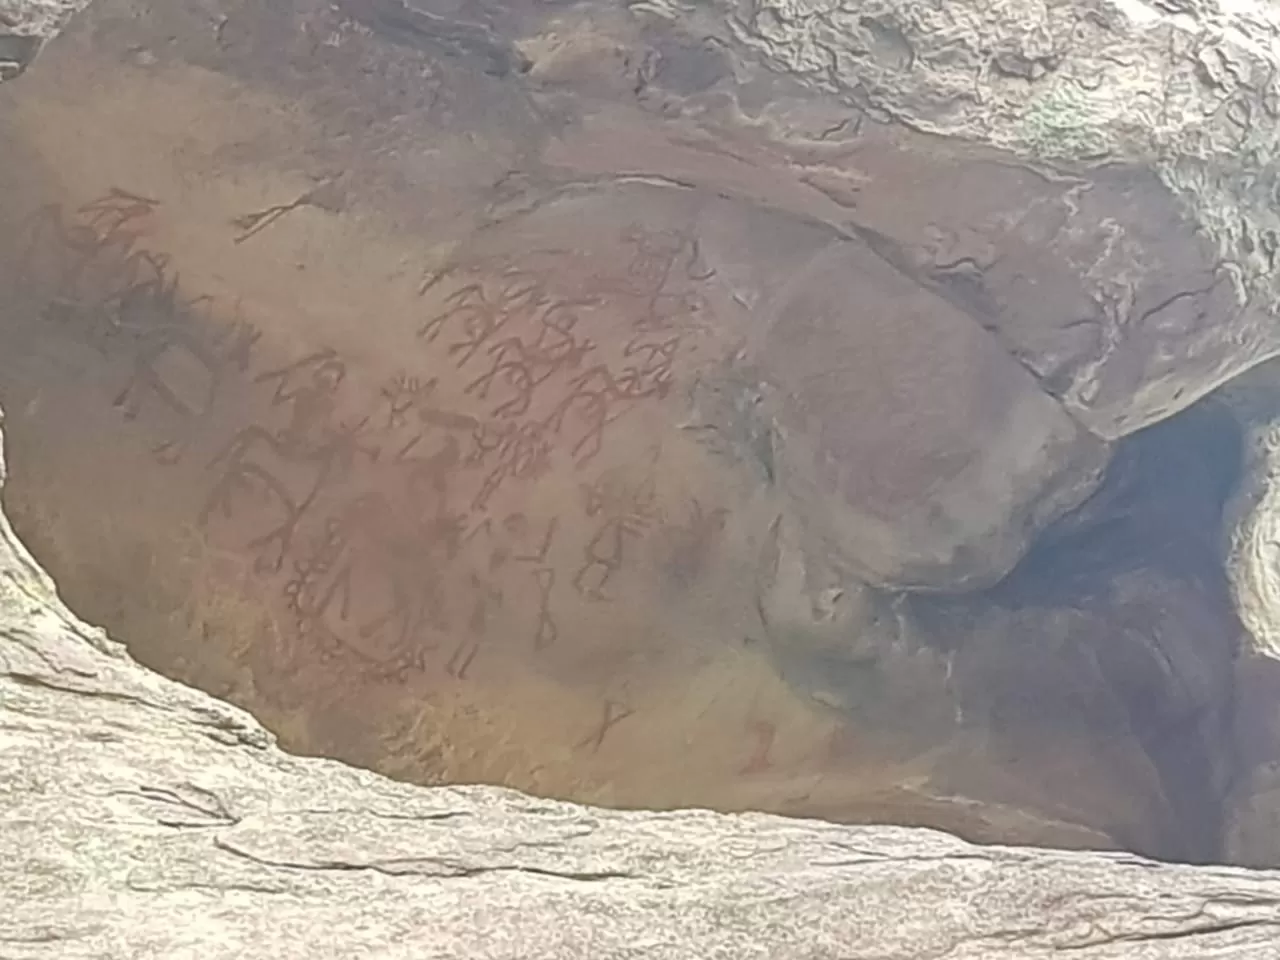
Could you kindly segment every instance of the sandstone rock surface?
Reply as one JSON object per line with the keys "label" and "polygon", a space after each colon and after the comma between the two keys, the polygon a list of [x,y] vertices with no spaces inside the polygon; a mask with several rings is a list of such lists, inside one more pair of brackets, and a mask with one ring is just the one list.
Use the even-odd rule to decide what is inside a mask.
{"label": "sandstone rock surface", "polygon": [[499,960],[778,958],[1018,958],[1266,960],[1280,941],[1280,873],[1163,865],[1127,856],[973,846],[938,832],[696,812],[611,812],[481,787],[414,788],[333,762],[287,756],[248,714],[137,666],[118,643],[73,615],[0,513],[0,951],[13,960],[56,958],[303,960],[352,957]]}
{"label": "sandstone rock surface", "polygon": [[1237,665],[1238,741],[1240,746],[1238,782],[1231,801],[1225,852],[1233,861],[1245,864],[1276,863],[1280,858],[1280,616],[1280,580],[1276,545],[1280,530],[1280,455],[1280,393],[1276,362],[1261,365],[1231,384],[1223,394],[1244,427],[1242,479],[1229,504],[1224,521],[1225,565],[1242,623],[1247,629],[1247,653]]}
{"label": "sandstone rock surface", "polygon": [[124,638],[139,662],[251,710],[294,751],[327,755],[420,783],[487,782],[584,802],[635,807],[699,806],[943,827],[973,840],[1115,848],[1203,862],[1223,858],[1227,806],[1252,802],[1235,758],[1238,624],[1216,550],[1223,485],[1179,449],[1213,434],[1174,417],[1225,380],[1274,352],[1274,8],[1193,3],[1174,13],[1131,3],[967,4],[946,24],[913,5],[796,3],[282,2],[98,0],[0,98],[0,386],[16,461],[8,514],[78,611]]}

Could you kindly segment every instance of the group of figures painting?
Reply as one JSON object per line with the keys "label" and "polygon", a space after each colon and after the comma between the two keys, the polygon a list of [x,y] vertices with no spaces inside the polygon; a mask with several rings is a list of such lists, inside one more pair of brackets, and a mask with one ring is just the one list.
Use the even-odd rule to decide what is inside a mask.
{"label": "group of figures painting", "polygon": [[[206,478],[195,520],[210,545],[244,554],[291,614],[295,652],[308,658],[339,657],[372,676],[387,677],[426,667],[433,656],[453,678],[465,679],[497,620],[511,610],[511,633],[541,652],[561,638],[557,612],[568,603],[599,604],[614,599],[619,574],[642,539],[664,525],[658,486],[661,448],[634,450],[621,463],[602,456],[612,426],[642,406],[662,401],[677,383],[682,359],[701,334],[699,284],[709,276],[688,233],[629,228],[619,240],[629,258],[617,277],[567,269],[561,250],[478,258],[440,270],[422,285],[420,316],[407,320],[420,353],[399,372],[372,380],[325,345],[286,363],[268,362],[272,337],[244,320],[239,307],[185,290],[169,256],[149,246],[161,205],[156,200],[116,189],[79,209],[43,208],[29,222],[24,236],[27,274],[42,279],[42,327],[97,350],[123,378],[112,401],[126,420],[144,423],[154,457],[161,467],[203,467]],[[684,534],[695,556],[724,525],[724,511],[698,505],[667,528]]]}

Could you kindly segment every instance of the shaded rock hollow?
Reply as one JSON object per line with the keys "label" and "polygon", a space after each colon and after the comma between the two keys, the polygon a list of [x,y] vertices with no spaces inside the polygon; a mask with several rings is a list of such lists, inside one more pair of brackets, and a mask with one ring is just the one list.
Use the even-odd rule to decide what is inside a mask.
{"label": "shaded rock hollow", "polygon": [[847,956],[851,950],[905,960],[941,951],[972,957],[1179,958],[1256,958],[1276,940],[1280,876],[1273,872],[1160,864],[1133,857],[970,845],[932,830],[846,826],[762,816],[608,811],[537,799],[493,787],[412,787],[330,761],[287,756],[248,714],[138,666],[118,643],[74,616],[0,513],[0,762],[6,798],[0,844],[0,934],[9,954],[26,958],[166,958],[195,953],[207,958],[470,957],[487,960],[633,957],[638,945],[656,958]]}
{"label": "shaded rock hollow", "polygon": [[[125,637],[141,662],[253,710],[293,750],[324,754],[420,782],[485,781],[587,802],[654,807],[695,805],[939,826],[977,840],[1113,847],[1195,861],[1222,859],[1233,816],[1275,743],[1237,708],[1236,690],[1266,668],[1247,658],[1219,556],[1220,505],[1231,483],[1235,420],[1215,406],[1179,413],[1275,351],[1272,212],[1256,185],[1273,181],[1274,94],[1265,10],[1142,18],[1106,4],[1016,15],[996,4],[945,30],[904,8],[870,9],[835,41],[815,11],[629,8],[600,5],[168,4],[99,0],[0,96],[0,205],[13,228],[0,235],[0,382],[16,464],[5,506],[78,611]],[[837,68],[814,70],[812,51],[826,49]]]}

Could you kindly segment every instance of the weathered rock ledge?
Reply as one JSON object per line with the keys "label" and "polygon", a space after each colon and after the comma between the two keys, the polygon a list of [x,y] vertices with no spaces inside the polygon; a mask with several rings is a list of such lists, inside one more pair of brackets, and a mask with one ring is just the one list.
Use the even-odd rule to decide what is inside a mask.
{"label": "weathered rock ledge", "polygon": [[273,958],[593,958],[955,958],[1269,958],[1280,940],[1280,873],[1161,865],[1129,856],[972,846],[938,832],[894,828],[856,828],[763,816],[604,811],[487,788],[414,788],[332,762],[288,757],[255,721],[235,708],[141,668],[101,631],[87,626],[61,603],[55,587],[0,517],[0,940],[4,960],[39,958]]}
{"label": "weathered rock ledge", "polygon": [[0,0],[0,81],[11,79],[24,71],[47,41],[62,31],[73,16],[89,4],[89,0]]}

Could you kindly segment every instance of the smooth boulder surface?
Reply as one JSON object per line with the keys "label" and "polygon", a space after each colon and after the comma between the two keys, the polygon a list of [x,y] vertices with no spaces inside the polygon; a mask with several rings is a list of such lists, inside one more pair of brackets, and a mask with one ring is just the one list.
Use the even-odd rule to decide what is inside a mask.
{"label": "smooth boulder surface", "polygon": [[492,960],[757,957],[1018,958],[1265,960],[1280,941],[1280,873],[1164,865],[1127,856],[974,846],[933,830],[847,826],[766,816],[605,811],[483,787],[414,788],[331,761],[289,757],[247,713],[137,666],[117,642],[77,618],[0,514],[0,944],[7,958],[314,960],[355,956]]}
{"label": "smooth boulder surface", "polygon": [[1280,368],[1274,361],[1257,367],[1230,385],[1223,395],[1242,425],[1244,438],[1242,479],[1226,508],[1224,538],[1225,565],[1240,618],[1247,629],[1247,651],[1237,664],[1238,781],[1231,800],[1225,854],[1235,862],[1251,865],[1280,863],[1280,605],[1280,582],[1276,549],[1280,528]]}

